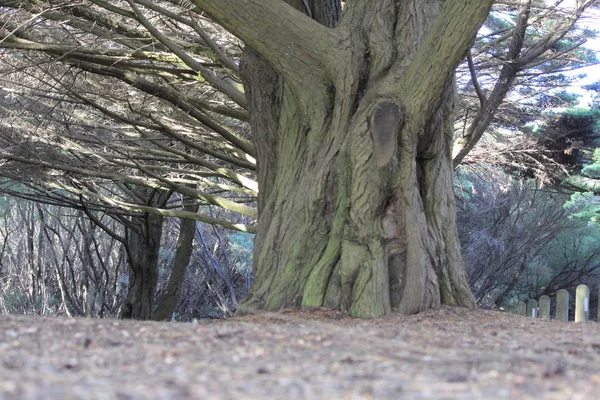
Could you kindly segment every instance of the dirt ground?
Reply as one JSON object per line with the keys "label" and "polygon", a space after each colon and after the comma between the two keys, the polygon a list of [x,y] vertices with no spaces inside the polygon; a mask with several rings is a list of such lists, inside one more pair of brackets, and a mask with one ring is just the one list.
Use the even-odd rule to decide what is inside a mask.
{"label": "dirt ground", "polygon": [[591,399],[600,397],[600,324],[593,322],[585,324],[548,322],[489,311],[444,308],[413,316],[394,315],[373,321],[351,319],[334,312],[318,311],[310,313],[291,312],[259,314],[212,322],[168,323],[34,317],[0,315],[0,399],[367,399]]}

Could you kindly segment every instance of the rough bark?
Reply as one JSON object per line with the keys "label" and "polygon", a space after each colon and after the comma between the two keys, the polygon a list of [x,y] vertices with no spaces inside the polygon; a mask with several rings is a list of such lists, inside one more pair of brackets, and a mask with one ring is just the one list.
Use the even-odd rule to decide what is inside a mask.
{"label": "rough bark", "polygon": [[[176,251],[169,279],[165,290],[154,312],[153,319],[158,321],[163,320],[171,320],[175,308],[179,300],[186,271],[191,257],[196,224],[196,220],[184,219],[180,219],[180,225],[179,234],[176,246]],[[198,205],[184,206],[185,211],[198,212]]]}
{"label": "rough bark", "polygon": [[[269,43],[258,31],[245,36],[247,27],[230,10],[222,14],[210,1],[195,1],[240,36],[252,47],[242,67],[258,153],[259,195],[259,227],[255,240],[254,285],[244,307],[273,310],[285,307],[337,307],[357,317],[377,317],[395,310],[408,314],[445,304],[473,307],[474,301],[468,287],[456,232],[452,183],[451,145],[453,120],[452,71],[462,57],[488,11],[492,1],[449,1],[383,0],[349,3],[336,29],[328,29],[271,1],[265,5],[282,11],[264,29],[280,27],[281,18],[295,18],[291,27]],[[306,32],[314,32],[312,49],[305,45]],[[265,62],[272,68],[262,73]],[[287,59],[278,57],[288,50]],[[260,19],[260,10],[252,12]],[[286,39],[294,45],[285,47]]]}

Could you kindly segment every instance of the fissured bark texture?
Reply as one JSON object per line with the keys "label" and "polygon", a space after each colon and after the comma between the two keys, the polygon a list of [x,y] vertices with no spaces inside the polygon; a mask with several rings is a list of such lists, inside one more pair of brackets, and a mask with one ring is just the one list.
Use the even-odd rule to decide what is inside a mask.
{"label": "fissured bark texture", "polygon": [[[340,308],[356,317],[378,317],[395,310],[409,314],[445,304],[474,307],[474,300],[469,290],[457,236],[453,195],[451,148],[454,118],[453,111],[454,92],[452,75],[441,70],[448,77],[433,100],[426,99],[429,81],[412,81],[411,63],[418,56],[425,39],[436,24],[443,2],[377,0],[350,4],[336,30],[340,35],[339,67],[319,84],[303,85],[296,83],[313,79],[310,74],[291,83],[286,82],[257,51],[247,47],[242,67],[258,155],[259,197],[259,228],[255,239],[254,284],[245,307],[272,310],[287,307],[321,307]],[[426,66],[435,71],[436,64]]]}

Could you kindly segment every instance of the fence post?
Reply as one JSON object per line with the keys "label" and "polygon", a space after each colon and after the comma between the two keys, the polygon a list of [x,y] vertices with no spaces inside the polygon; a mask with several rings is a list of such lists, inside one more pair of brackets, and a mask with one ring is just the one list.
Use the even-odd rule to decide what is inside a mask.
{"label": "fence post", "polygon": [[544,295],[540,297],[539,302],[539,316],[541,319],[550,320],[550,299],[548,296]]}
{"label": "fence post", "polygon": [[557,290],[556,316],[556,320],[566,322],[568,321],[569,307],[569,295],[568,291],[564,289]]}
{"label": "fence post", "polygon": [[527,303],[527,307],[526,314],[527,317],[536,318],[537,316],[537,308],[538,304],[536,300],[532,299],[529,299]]}
{"label": "fence post", "polygon": [[526,306],[524,302],[523,301],[519,301],[517,305],[516,312],[517,315],[525,316],[526,314]]}
{"label": "fence post", "polygon": [[588,321],[589,313],[589,290],[588,286],[582,284],[577,287],[576,292],[575,318],[575,322],[584,322]]}

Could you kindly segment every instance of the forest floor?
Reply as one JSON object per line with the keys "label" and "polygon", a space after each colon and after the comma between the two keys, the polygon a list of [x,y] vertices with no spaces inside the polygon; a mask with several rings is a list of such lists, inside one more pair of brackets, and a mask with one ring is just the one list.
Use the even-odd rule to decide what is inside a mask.
{"label": "forest floor", "polygon": [[269,313],[243,316],[222,321],[186,323],[165,323],[76,318],[72,319],[0,315],[0,399],[386,399],[597,399],[600,392],[600,324],[593,322],[584,324],[548,322],[491,311],[444,308],[412,316],[393,315],[379,320],[356,320],[331,311]]}

